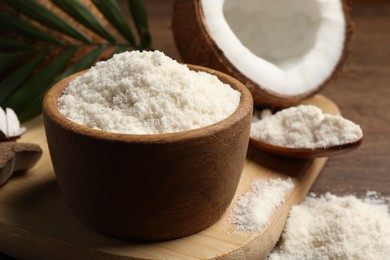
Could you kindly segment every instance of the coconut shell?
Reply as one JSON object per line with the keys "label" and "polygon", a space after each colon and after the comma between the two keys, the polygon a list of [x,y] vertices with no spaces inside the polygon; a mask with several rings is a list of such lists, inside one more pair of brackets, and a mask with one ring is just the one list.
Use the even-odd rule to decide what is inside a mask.
{"label": "coconut shell", "polygon": [[300,101],[316,93],[332,79],[341,68],[345,61],[348,53],[348,49],[354,29],[354,25],[349,14],[351,4],[349,0],[343,0],[343,6],[344,14],[346,21],[346,36],[341,58],[331,74],[322,84],[301,95],[294,96],[280,95],[264,88],[239,72],[235,67],[225,56],[208,33],[204,20],[203,10],[199,0],[175,0],[172,21],[172,28],[177,48],[184,63],[195,64],[215,69],[221,71],[234,77],[246,85],[251,92],[256,106],[263,107],[286,107],[295,105]]}
{"label": "coconut shell", "polygon": [[12,176],[13,172],[27,169],[33,167],[40,158],[42,154],[42,150],[38,144],[24,143],[12,142],[6,141],[8,142],[0,142],[0,186],[3,184]]}

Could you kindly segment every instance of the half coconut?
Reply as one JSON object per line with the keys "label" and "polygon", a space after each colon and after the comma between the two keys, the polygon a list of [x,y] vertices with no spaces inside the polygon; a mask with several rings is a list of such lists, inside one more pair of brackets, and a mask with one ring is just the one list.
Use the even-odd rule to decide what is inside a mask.
{"label": "half coconut", "polygon": [[339,0],[221,0],[176,0],[174,8],[172,26],[177,47],[184,62],[210,67],[231,75],[245,84],[252,93],[256,105],[263,106],[283,107],[290,106],[315,93],[330,80],[345,60],[353,28],[349,13],[349,6],[345,1]]}
{"label": "half coconut", "polygon": [[26,131],[26,127],[20,127],[20,123],[18,118],[15,112],[10,108],[6,108],[5,112],[1,106],[0,108],[0,142],[5,141],[13,141],[19,138]]}

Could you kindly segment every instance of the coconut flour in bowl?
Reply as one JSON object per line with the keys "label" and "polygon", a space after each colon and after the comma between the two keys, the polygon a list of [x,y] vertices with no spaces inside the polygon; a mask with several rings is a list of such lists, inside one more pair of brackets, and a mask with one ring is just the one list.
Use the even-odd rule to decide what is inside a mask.
{"label": "coconut flour in bowl", "polygon": [[203,72],[192,71],[186,65],[180,64],[159,51],[133,51],[119,54],[107,61],[99,62],[87,72],[72,81],[58,100],[58,107],[61,114],[78,124],[109,132],[131,134],[156,134],[178,132],[200,128],[216,123],[226,118],[236,110],[240,101],[240,92],[221,82],[216,76]]}

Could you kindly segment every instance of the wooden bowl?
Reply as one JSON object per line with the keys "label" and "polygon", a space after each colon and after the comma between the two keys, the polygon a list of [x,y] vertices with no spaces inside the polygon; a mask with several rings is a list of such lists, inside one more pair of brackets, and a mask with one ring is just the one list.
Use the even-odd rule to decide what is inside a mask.
{"label": "wooden bowl", "polygon": [[174,133],[150,135],[138,135],[111,133],[92,129],[72,122],[58,112],[57,101],[70,81],[84,72],[67,77],[52,87],[46,94],[43,104],[44,124],[52,162],[59,186],[66,200],[74,213],[84,225],[103,234],[124,239],[152,241],[178,238],[198,232],[218,221],[231,202],[239,182],[248,146],[253,104],[251,94],[244,85],[235,79],[217,71],[197,66],[187,65],[192,69],[217,75],[219,79],[241,92],[240,106],[231,116],[215,124],[199,129]]}

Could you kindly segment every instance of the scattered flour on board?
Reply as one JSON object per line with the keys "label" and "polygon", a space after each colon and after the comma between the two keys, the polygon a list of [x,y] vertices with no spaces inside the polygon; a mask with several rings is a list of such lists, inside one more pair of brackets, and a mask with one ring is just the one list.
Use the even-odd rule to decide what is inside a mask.
{"label": "scattered flour on board", "polygon": [[286,194],[292,190],[294,186],[292,179],[288,178],[289,179],[269,179],[271,180],[256,179],[252,180],[252,190],[240,196],[234,206],[233,211],[233,217],[232,221],[235,231],[255,232],[260,230],[268,223],[271,216],[275,209],[276,209],[283,204]]}
{"label": "scattered flour on board", "polygon": [[275,145],[294,148],[307,148],[311,149],[318,148],[324,148],[343,144],[355,141],[361,138],[363,134],[360,126],[340,116],[336,116],[322,113],[320,109],[311,105],[300,105],[300,106],[288,108],[280,111],[271,116],[270,110],[265,110],[258,119],[255,114],[251,129],[251,137]]}
{"label": "scattered flour on board", "polygon": [[311,260],[334,259],[366,260],[370,259],[374,260],[383,260],[390,259],[390,214],[389,210],[388,199],[382,198],[375,192],[368,192],[366,198],[360,199],[352,195],[341,197],[327,193],[324,195],[317,197],[311,194],[299,205],[293,207],[288,218],[286,226],[279,243],[273,251],[268,257],[271,260]]}
{"label": "scattered flour on board", "polygon": [[157,51],[132,51],[115,55],[110,60],[99,62],[86,73],[74,79],[58,101],[58,107],[61,114],[78,124],[109,132],[133,134],[155,134],[185,131],[211,125],[226,118],[236,110],[240,101],[240,93],[220,81],[216,76],[203,72],[197,72],[190,70],[185,66],[168,57],[164,53]]}

